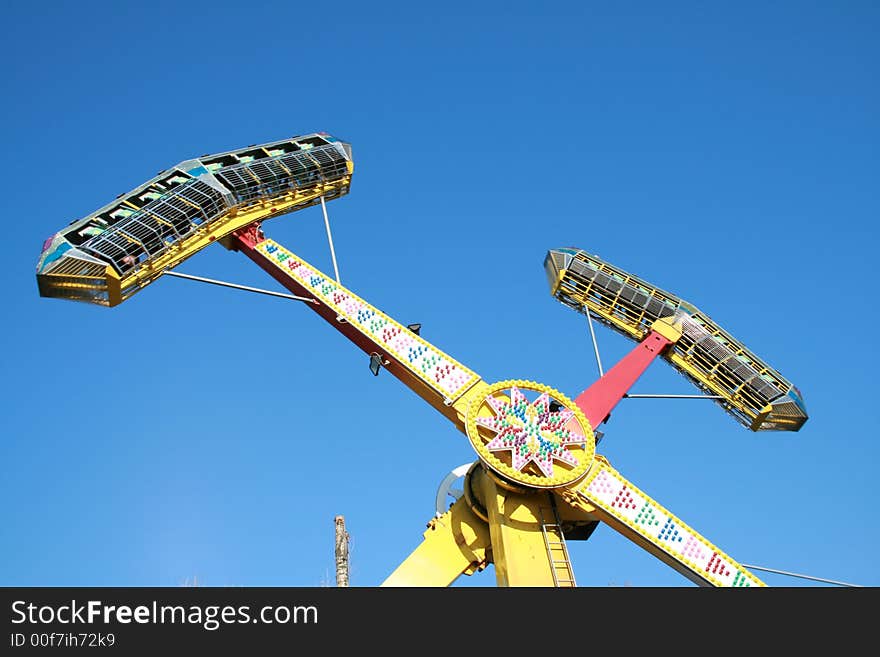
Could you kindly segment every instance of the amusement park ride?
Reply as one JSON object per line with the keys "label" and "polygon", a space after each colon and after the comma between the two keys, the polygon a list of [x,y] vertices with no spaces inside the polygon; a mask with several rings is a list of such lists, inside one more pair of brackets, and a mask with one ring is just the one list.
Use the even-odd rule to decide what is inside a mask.
{"label": "amusement park ride", "polygon": [[593,319],[636,341],[634,349],[574,399],[549,386],[528,380],[507,380],[490,383],[421,337],[418,326],[398,323],[332,279],[262,233],[262,221],[320,203],[326,212],[325,202],[348,194],[353,171],[351,146],[323,132],[183,161],[46,240],[36,269],[40,295],[117,306],[214,241],[244,254],[370,356],[370,370],[386,369],[450,421],[468,439],[479,459],[449,477],[447,483],[463,474],[461,495],[429,522],[423,541],[383,583],[387,586],[447,586],[462,574],[472,574],[493,563],[500,586],[575,586],[575,577],[565,540],[585,540],[602,521],[698,585],[761,586],[763,582],[634,485],[596,451],[602,423],[652,361],[659,357],[669,363],[741,424],[753,431],[797,431],[808,418],[798,389],[692,305],[581,250],[567,247],[548,251],[544,265],[554,298]]}

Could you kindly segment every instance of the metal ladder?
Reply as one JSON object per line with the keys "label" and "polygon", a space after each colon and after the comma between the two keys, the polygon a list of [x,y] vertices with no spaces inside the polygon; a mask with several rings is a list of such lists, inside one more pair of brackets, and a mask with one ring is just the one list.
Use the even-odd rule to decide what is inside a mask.
{"label": "metal ladder", "polygon": [[[555,587],[576,587],[576,583],[573,569],[561,527],[555,502],[551,497],[550,507],[539,506],[539,513],[542,532],[554,582]],[[552,522],[547,522],[545,510],[549,511]]]}

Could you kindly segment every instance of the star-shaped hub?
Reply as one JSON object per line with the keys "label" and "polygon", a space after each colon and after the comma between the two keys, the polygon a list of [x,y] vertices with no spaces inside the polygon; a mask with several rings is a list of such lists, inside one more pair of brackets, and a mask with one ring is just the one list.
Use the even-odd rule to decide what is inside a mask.
{"label": "star-shaped hub", "polygon": [[[486,464],[496,471],[517,482],[540,487],[553,487],[563,485],[580,478],[591,465],[594,453],[594,438],[590,426],[581,412],[567,397],[545,386],[528,382],[508,381],[492,385],[482,399],[472,407],[468,420],[468,435]],[[521,388],[534,390],[541,393],[534,402],[529,402]],[[527,467],[532,462],[538,470]],[[551,410],[553,400],[558,408]]]}
{"label": "star-shaped hub", "polygon": [[564,427],[574,413],[567,409],[550,411],[550,395],[544,392],[531,404],[516,386],[510,388],[510,400],[505,401],[493,396],[486,397],[486,401],[495,412],[495,417],[477,417],[477,424],[497,432],[495,437],[485,447],[493,452],[507,450],[511,451],[513,468],[521,471],[526,464],[533,461],[546,477],[553,477],[553,459],[564,461],[572,466],[578,466],[578,459],[565,448],[569,444],[583,444],[587,439],[582,435]]}

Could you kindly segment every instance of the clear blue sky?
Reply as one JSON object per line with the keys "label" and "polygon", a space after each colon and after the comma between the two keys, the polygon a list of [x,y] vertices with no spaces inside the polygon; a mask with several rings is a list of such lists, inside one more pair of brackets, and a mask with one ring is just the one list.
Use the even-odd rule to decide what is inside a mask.
{"label": "clear blue sky", "polygon": [[[333,516],[343,513],[352,536],[352,584],[377,586],[420,541],[441,477],[474,457],[464,437],[390,375],[370,376],[364,355],[300,304],[168,278],[114,310],[38,297],[34,268],[44,238],[164,169],[189,157],[322,130],[352,142],[357,166],[350,195],[329,205],[343,283],[403,323],[421,322],[423,336],[490,380],[537,379],[574,397],[597,377],[585,319],[550,298],[541,264],[547,249],[570,245],[595,253],[693,302],[802,389],[811,418],[799,434],[749,433],[708,402],[629,400],[617,407],[599,451],[634,482],[739,561],[857,583],[880,586],[877,547],[876,329],[880,11],[871,2],[651,3],[354,3],[98,3],[10,4],[2,20],[3,214],[6,229],[0,460],[0,584],[5,585],[235,585],[321,586],[333,581]],[[588,542],[569,544],[580,585],[691,586],[688,581],[603,525]],[[265,224],[266,233],[320,268],[332,272],[320,210],[314,208]],[[184,272],[269,288],[275,283],[246,259],[216,245],[182,265]],[[635,392],[694,393],[675,371],[657,362],[637,385]],[[631,344],[603,328],[598,337],[607,366]],[[485,571],[459,585],[494,586],[494,574]],[[319,451],[324,470],[312,473],[300,461]],[[766,574],[768,584],[798,586],[810,583]]]}

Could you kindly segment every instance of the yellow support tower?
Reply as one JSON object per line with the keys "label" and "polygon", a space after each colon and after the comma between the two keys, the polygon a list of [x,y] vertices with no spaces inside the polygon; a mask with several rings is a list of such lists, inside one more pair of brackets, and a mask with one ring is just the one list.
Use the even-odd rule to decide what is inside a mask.
{"label": "yellow support tower", "polygon": [[473,513],[464,500],[459,500],[444,514],[429,521],[422,544],[383,582],[383,586],[403,587],[408,586],[448,586],[463,574],[472,574],[486,567],[489,562],[489,529],[486,523]]}

